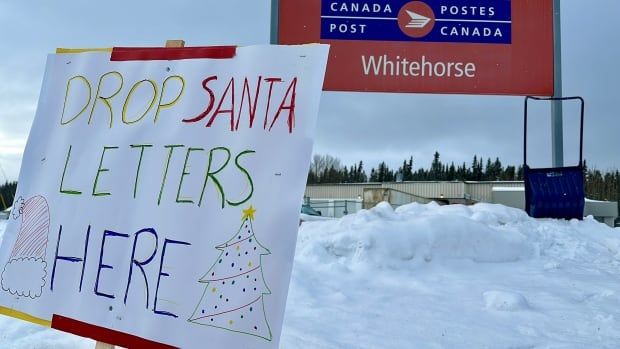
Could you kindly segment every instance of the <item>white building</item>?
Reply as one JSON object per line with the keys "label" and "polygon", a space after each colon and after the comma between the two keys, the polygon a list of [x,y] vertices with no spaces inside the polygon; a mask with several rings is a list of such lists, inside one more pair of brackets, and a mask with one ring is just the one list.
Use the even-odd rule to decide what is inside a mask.
{"label": "white building", "polygon": [[[415,182],[359,183],[347,184],[307,185],[305,192],[305,201],[318,210],[325,216],[340,217],[346,214],[355,212],[363,208],[370,208],[382,201],[387,201],[395,207],[413,202],[426,203],[433,201],[443,204],[472,204],[480,202],[497,203],[525,210],[525,200],[524,185],[522,181],[513,181],[463,182],[459,181],[447,182],[434,181],[424,182],[417,181]],[[592,215],[598,220],[612,226],[618,217],[618,206],[616,202],[606,202],[586,200],[585,215]]]}

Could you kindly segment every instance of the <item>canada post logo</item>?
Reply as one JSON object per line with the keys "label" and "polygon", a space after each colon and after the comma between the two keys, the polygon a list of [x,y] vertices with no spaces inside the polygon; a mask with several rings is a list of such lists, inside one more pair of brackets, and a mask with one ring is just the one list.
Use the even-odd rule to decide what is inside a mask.
{"label": "canada post logo", "polygon": [[422,1],[413,1],[404,5],[400,10],[398,14],[398,24],[403,33],[413,38],[420,38],[429,34],[433,29],[435,22],[435,16],[432,8]]}
{"label": "canada post logo", "polygon": [[511,44],[512,34],[511,0],[435,0],[413,1],[400,0],[350,1],[321,0],[321,38],[331,40],[366,40],[389,41],[461,42],[467,43]]}

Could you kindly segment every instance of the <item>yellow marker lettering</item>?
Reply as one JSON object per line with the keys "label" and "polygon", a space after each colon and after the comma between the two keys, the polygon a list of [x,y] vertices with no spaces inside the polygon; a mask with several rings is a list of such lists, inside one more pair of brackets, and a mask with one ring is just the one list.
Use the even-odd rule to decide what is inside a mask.
{"label": "yellow marker lettering", "polygon": [[[138,122],[144,118],[153,107],[157,98],[158,91],[157,86],[155,82],[151,80],[146,79],[137,82],[133,85],[126,98],[123,106],[122,113],[122,122],[126,124],[132,124]],[[127,115],[127,110],[133,95],[140,85],[147,83],[152,89],[152,97],[148,107],[140,117],[132,121],[128,120]]]}
{"label": "yellow marker lettering", "polygon": [[[83,76],[79,75],[73,77],[68,80],[66,90],[62,113],[61,118],[61,125],[65,125],[70,123],[76,119],[85,112],[89,105],[91,100],[91,96],[92,90],[91,86],[88,80]],[[83,82],[85,87],[88,89],[88,98],[82,109],[70,119],[66,121],[63,121],[67,107],[69,97],[72,84],[74,80]]]}
{"label": "yellow marker lettering", "polygon": [[[122,89],[124,80],[122,75],[118,72],[112,71],[101,76],[99,80],[95,100],[92,106],[88,122],[89,126],[91,124],[94,112],[98,102],[101,100],[108,109],[109,113],[109,128],[112,128],[114,116],[113,109],[109,100],[116,96]],[[118,86],[117,90],[111,94],[109,96],[105,97],[101,95],[103,82],[108,76],[116,76],[119,80],[120,84]]]}
{"label": "yellow marker lettering", "polygon": [[[185,85],[185,81],[183,77],[176,75],[169,77],[165,79],[162,85],[162,89],[154,119],[154,123],[158,122],[159,115],[161,110],[170,108],[176,104],[180,99],[184,93]],[[168,82],[173,79],[179,79],[181,86],[179,91],[175,98],[171,101],[166,103],[162,103],[163,98],[166,91],[166,87]]]}

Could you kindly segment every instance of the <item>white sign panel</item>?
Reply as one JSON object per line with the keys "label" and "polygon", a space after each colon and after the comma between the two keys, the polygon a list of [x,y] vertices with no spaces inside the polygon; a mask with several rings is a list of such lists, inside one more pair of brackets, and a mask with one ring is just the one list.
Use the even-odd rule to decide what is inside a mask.
{"label": "white sign panel", "polygon": [[[14,208],[0,250],[1,285],[0,312],[124,347],[241,348],[278,348],[295,247],[300,206],[307,174],[328,50],[326,45],[258,46],[236,48],[233,58],[164,59],[145,54],[140,61],[125,56],[135,50],[49,55],[38,109],[24,156]],[[158,50],[189,54],[196,53],[191,48]],[[110,60],[117,53],[121,60]]]}

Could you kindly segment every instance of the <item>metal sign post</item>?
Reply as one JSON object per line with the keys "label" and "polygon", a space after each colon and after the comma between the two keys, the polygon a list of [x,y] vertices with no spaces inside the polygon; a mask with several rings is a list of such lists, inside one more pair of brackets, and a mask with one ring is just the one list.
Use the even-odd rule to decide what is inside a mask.
{"label": "metal sign post", "polygon": [[[552,165],[554,167],[563,167],[563,109],[562,100],[553,100],[551,106]],[[561,55],[561,30],[560,7],[560,0],[554,0],[553,7],[553,24],[554,58],[554,97],[558,98],[562,97],[562,78]]]}
{"label": "metal sign post", "polygon": [[273,46],[278,44],[279,10],[279,0],[271,0],[271,17],[270,38],[270,42]]}

